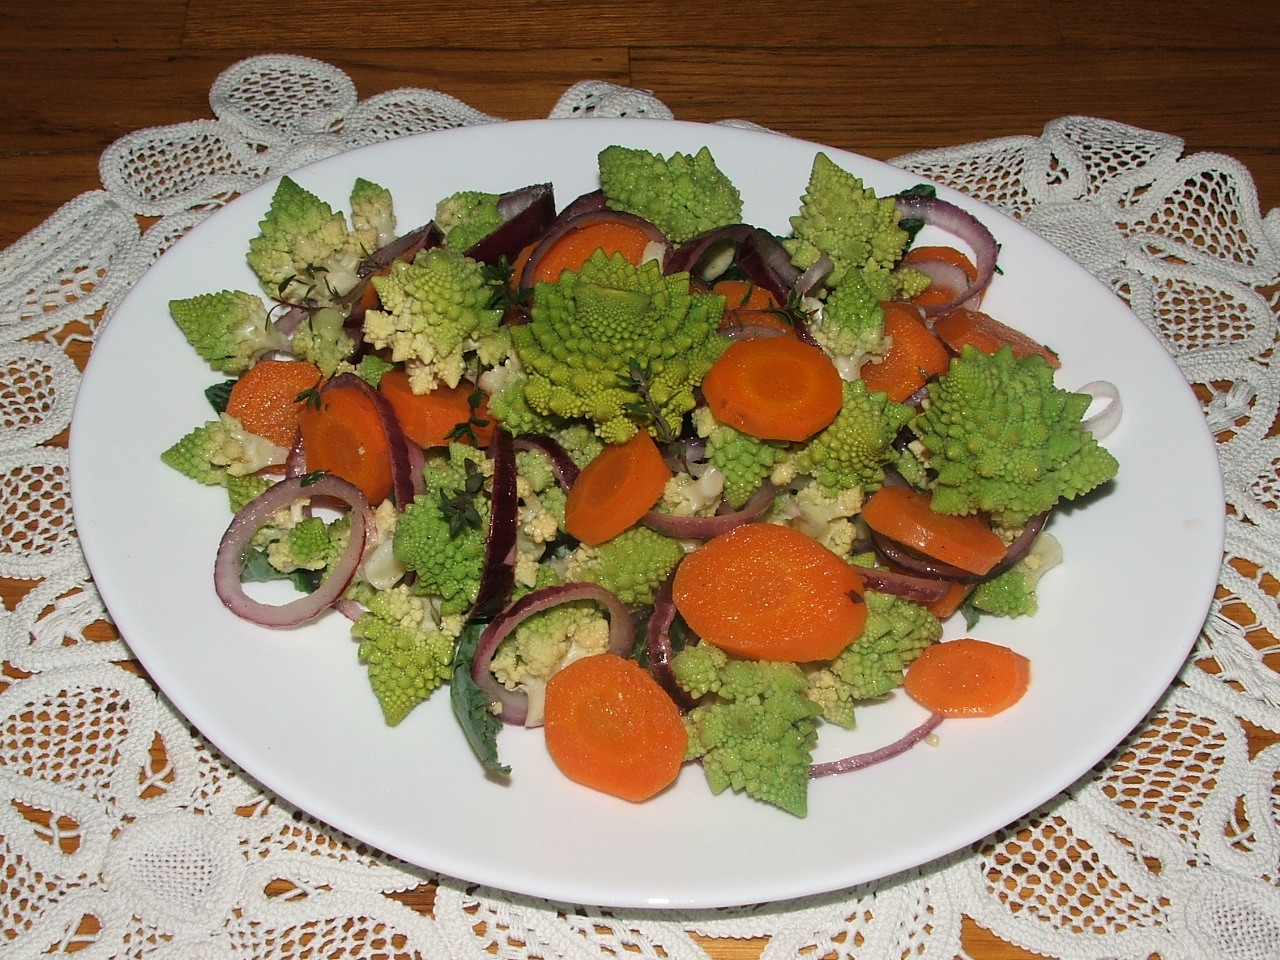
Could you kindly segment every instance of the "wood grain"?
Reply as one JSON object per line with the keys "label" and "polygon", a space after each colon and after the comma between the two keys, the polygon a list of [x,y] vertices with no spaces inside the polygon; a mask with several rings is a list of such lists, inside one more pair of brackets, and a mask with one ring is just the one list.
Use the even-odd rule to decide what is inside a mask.
{"label": "wood grain", "polygon": [[[1280,76],[1280,4],[1263,0],[1235,2],[1140,0],[759,0],[748,5],[673,4],[664,0],[545,0],[537,5],[458,0],[411,3],[364,0],[61,0],[57,3],[9,3],[0,8],[0,109],[7,135],[0,144],[0,250],[82,192],[99,188],[97,158],[112,141],[137,129],[212,116],[208,89],[222,69],[261,52],[315,56],[347,71],[363,97],[406,86],[439,89],[493,115],[515,119],[545,116],[565,89],[580,79],[599,79],[650,89],[684,120],[748,119],[774,129],[885,159],[911,151],[1003,136],[1038,135],[1047,121],[1070,114],[1097,116],[1182,137],[1187,152],[1216,151],[1241,159],[1253,174],[1262,212],[1280,205],[1280,118],[1275,77]],[[1024,960],[1031,956],[966,920],[964,947],[975,960]],[[768,940],[698,939],[716,960],[757,958]],[[29,583],[0,580],[0,598],[10,610],[31,587]],[[429,914],[435,896],[430,885],[400,896],[414,908]],[[106,624],[94,626],[95,636],[111,636]]]}

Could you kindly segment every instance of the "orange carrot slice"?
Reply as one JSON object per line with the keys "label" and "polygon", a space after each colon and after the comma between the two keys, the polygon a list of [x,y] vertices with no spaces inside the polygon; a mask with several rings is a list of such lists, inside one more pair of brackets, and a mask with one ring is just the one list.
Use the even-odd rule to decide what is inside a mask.
{"label": "orange carrot slice", "polygon": [[565,511],[565,530],[585,544],[596,545],[610,539],[633,525],[656,503],[672,474],[651,436],[641,429],[625,443],[608,445],[582,469],[567,495]]}
{"label": "orange carrot slice", "polygon": [[312,363],[294,360],[263,359],[244,373],[232,387],[226,409],[227,413],[238,418],[246,430],[285,448],[291,447],[296,437],[299,419],[308,392],[317,389],[322,379],[322,372]]}
{"label": "orange carrot slice", "polygon": [[920,316],[919,309],[912,305],[894,301],[881,303],[885,313],[885,333],[891,340],[889,349],[879,362],[867,362],[861,367],[860,376],[870,392],[885,392],[895,402],[903,402],[932,376],[943,374],[949,363],[950,355],[943,343],[928,330]]}
{"label": "orange carrot slice", "polygon": [[569,779],[599,791],[634,802],[645,801],[669,786],[678,776],[687,746],[687,733],[676,705],[649,673],[632,661],[608,652],[576,660],[553,675],[545,687],[545,743],[555,764]]}
{"label": "orange carrot slice", "polygon": [[1015,356],[1019,358],[1034,354],[1042,355],[1054,369],[1060,367],[1060,359],[1052,350],[1024,333],[1001,322],[983,312],[964,308],[960,308],[934,321],[934,332],[952,352],[958,355],[964,346],[971,345],[983,353],[994,354],[1004,345],[1010,346]]}
{"label": "orange carrot slice", "polygon": [[629,263],[640,264],[644,258],[644,252],[653,239],[642,227],[621,218],[596,220],[566,232],[541,255],[533,272],[532,283],[557,281],[564,270],[577,272],[596,250],[602,250],[608,257],[620,252]]}
{"label": "orange carrot slice", "polygon": [[909,666],[904,678],[904,690],[915,701],[932,712],[947,717],[987,717],[1001,712],[1020,700],[1029,687],[1031,677],[1030,660],[1007,647],[971,638],[964,638],[931,645]]}
{"label": "orange carrot slice", "polygon": [[[486,421],[484,425],[474,424],[472,429],[478,446],[485,447],[492,437],[493,420],[488,412],[487,397],[473,411],[469,403],[477,388],[468,381],[460,381],[456,387],[441,385],[427,394],[415,394],[411,389],[408,375],[399,368],[384,373],[380,380],[378,389],[389,402],[402,429],[408,438],[424,449],[448,445],[456,428],[475,419]],[[461,436],[462,442],[469,442],[467,436]]]}
{"label": "orange carrot slice", "polygon": [[988,572],[1006,556],[1006,545],[990,528],[986,522],[976,515],[958,516],[939,514],[930,505],[930,495],[907,487],[890,485],[881,487],[864,503],[862,516],[872,531],[931,557],[979,576]]}
{"label": "orange carrot slice", "polygon": [[391,494],[392,478],[390,450],[377,410],[372,400],[354,387],[341,386],[321,391],[319,405],[305,404],[299,418],[302,445],[308,470],[331,473],[358,486],[371,504],[378,505]]}
{"label": "orange carrot slice", "polygon": [[973,589],[972,585],[954,582],[949,585],[947,592],[941,598],[922,604],[935,616],[941,620],[945,620],[958,610]]}
{"label": "orange carrot slice", "polygon": [[793,441],[805,440],[830,424],[840,411],[843,400],[842,380],[832,361],[820,348],[804,343],[793,337],[766,337],[734,342],[722,353],[703,380],[702,391],[716,420],[758,438]]}
{"label": "orange carrot slice", "polygon": [[710,540],[683,559],[673,580],[673,599],[688,626],[703,640],[735,655],[758,660],[803,662],[832,659],[862,632],[866,619],[863,580],[853,567],[811,538],[791,528],[767,523],[745,524]]}

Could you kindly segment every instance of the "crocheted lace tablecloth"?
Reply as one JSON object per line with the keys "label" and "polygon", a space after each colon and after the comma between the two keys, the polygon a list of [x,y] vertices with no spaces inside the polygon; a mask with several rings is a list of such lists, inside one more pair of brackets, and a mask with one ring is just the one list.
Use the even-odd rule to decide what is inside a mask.
{"label": "crocheted lace tablecloth", "polygon": [[[78,196],[0,256],[0,576],[33,583],[12,609],[0,609],[4,673],[0,680],[0,953],[16,958],[83,949],[82,957],[393,957],[706,956],[693,934],[721,937],[769,936],[764,956],[961,957],[962,916],[1027,949],[1061,957],[1280,958],[1280,745],[1251,748],[1250,729],[1280,732],[1280,629],[1275,598],[1280,570],[1280,440],[1270,435],[1280,401],[1280,378],[1272,370],[1280,295],[1280,212],[1261,217],[1252,180],[1243,165],[1221,154],[1183,156],[1179,138],[1097,119],[1066,116],[1040,133],[908,155],[894,162],[1016,215],[1112,287],[1162,340],[1196,390],[1219,447],[1229,516],[1220,591],[1179,681],[1136,732],[1086,778],[1035,813],[950,858],[874,883],[796,902],[700,913],[601,910],[522,898],[414,869],[361,846],[264,792],[214,751],[134,669],[124,641],[102,639],[107,615],[79,551],[71,517],[64,434],[80,377],[65,344],[95,338],[123,294],[176,237],[259,179],[353,147],[413,133],[498,120],[441,93],[407,88],[360,100],[349,77],[326,63],[271,55],[234,64],[210,91],[215,119],[139,131],[113,144],[100,159],[103,189]],[[586,81],[566,91],[551,116],[672,116],[666,106],[643,91]]]}

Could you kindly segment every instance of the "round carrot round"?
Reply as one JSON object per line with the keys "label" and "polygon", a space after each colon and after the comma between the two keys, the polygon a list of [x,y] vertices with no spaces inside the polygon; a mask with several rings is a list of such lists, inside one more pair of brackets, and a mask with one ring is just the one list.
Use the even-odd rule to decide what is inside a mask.
{"label": "round carrot round", "polygon": [[411,388],[409,377],[401,368],[383,373],[378,388],[390,404],[403,431],[408,438],[424,449],[448,445],[455,430],[473,419],[487,421],[484,425],[475,424],[472,429],[478,446],[485,447],[492,436],[494,419],[488,414],[487,396],[473,411],[470,401],[477,388],[468,381],[460,381],[456,387],[441,385],[425,394],[415,394]]}
{"label": "round carrot round", "polygon": [[724,295],[726,302],[719,328],[719,332],[729,335],[736,331],[754,328],[761,328],[792,336],[796,335],[794,328],[781,314],[779,305],[774,296],[766,289],[748,280],[719,280],[712,286],[712,292]]}
{"label": "round carrot round", "polygon": [[715,419],[760,439],[799,441],[807,439],[830,424],[839,413],[843,400],[842,380],[834,364],[822,350],[792,337],[766,337],[734,342],[722,353],[702,381],[702,392]]}
{"label": "round carrot round", "polygon": [[866,620],[863,580],[853,567],[811,538],[792,528],[766,523],[746,524],[713,538],[684,558],[677,568],[673,583],[673,599],[686,624],[703,640],[726,651],[750,659],[793,662],[805,662],[832,659],[863,632]]}
{"label": "round carrot round", "polygon": [[321,391],[319,404],[304,404],[298,421],[307,471],[323,471],[337,476],[359,487],[371,504],[378,505],[391,494],[392,481],[390,448],[380,418],[372,400],[355,388],[342,386]]}
{"label": "round carrot round", "polygon": [[540,256],[533,272],[531,285],[540,282],[556,282],[564,270],[577,272],[596,250],[602,250],[608,257],[620,252],[629,263],[640,265],[652,238],[641,226],[620,218],[596,220],[566,232]]}
{"label": "round carrot round", "polygon": [[[968,256],[954,247],[925,245],[911,248],[902,259],[901,266],[932,262],[947,264],[962,272],[970,285],[978,276],[977,267]],[[946,284],[935,278],[929,287],[911,299],[912,303],[925,307],[942,305],[949,302],[962,292],[965,285],[958,284],[954,285]]]}
{"label": "round carrot round", "polygon": [[935,559],[978,575],[986,574],[1006,556],[1007,549],[1004,543],[978,515],[959,516],[940,514],[931,509],[929,494],[899,485],[885,485],[878,490],[864,503],[862,516],[872,531]]}
{"label": "round carrot round", "polygon": [[687,746],[687,732],[676,705],[649,673],[632,661],[608,652],[574,661],[553,675],[546,685],[544,722],[546,747],[558,768],[570,779],[588,787],[634,802],[645,801],[669,786],[678,777]]}
{"label": "round carrot round", "polygon": [[896,301],[880,303],[885,313],[885,334],[890,340],[890,347],[879,362],[869,361],[861,367],[860,376],[869,391],[887,393],[890,400],[902,402],[927,382],[929,377],[941,374],[947,369],[951,355],[941,341],[925,326],[917,306]]}
{"label": "round carrot round", "polygon": [[958,355],[967,344],[984,353],[993,354],[1006,345],[1010,346],[1015,356],[1019,358],[1034,354],[1040,355],[1054,368],[1060,367],[1060,360],[1056,353],[1028,335],[997,320],[986,313],[961,307],[936,320],[933,328],[935,333],[950,350]]}
{"label": "round carrot round", "polygon": [[1031,677],[1030,660],[1007,647],[971,637],[931,645],[907,668],[903,684],[905,692],[919,704],[934,713],[949,717],[986,717],[999,713],[1018,702],[1029,687]]}
{"label": "round carrot round", "polygon": [[584,543],[595,546],[635,525],[658,500],[672,474],[651,436],[643,429],[625,443],[608,445],[582,469],[566,497],[565,530]]}
{"label": "round carrot round", "polygon": [[291,447],[295,441],[300,415],[305,404],[307,393],[317,388],[323,377],[321,371],[312,363],[296,360],[262,359],[242,375],[231,388],[226,413],[236,417],[247,431],[265,438],[282,447]]}

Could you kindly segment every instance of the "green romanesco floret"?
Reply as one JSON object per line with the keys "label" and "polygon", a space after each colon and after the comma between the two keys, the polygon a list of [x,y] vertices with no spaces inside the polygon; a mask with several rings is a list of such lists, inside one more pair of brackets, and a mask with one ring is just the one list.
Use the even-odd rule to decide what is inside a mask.
{"label": "green romanesco floret", "polygon": [[678,683],[700,701],[684,718],[689,737],[686,759],[700,761],[713,794],[731,788],[803,818],[807,812],[807,788],[819,706],[804,695],[809,681],[796,664],[733,659],[706,643],[682,649],[671,662]]}
{"label": "green romanesco floret", "polygon": [[257,356],[270,351],[288,349],[288,339],[271,320],[266,306],[259,296],[241,291],[225,290],[170,301],[169,308],[173,320],[195,350],[213,369],[230,374],[240,374],[250,367]]}
{"label": "green romanesco floret", "polygon": [[357,343],[346,333],[344,315],[335,308],[325,307],[308,314],[297,327],[291,339],[291,350],[297,358],[309,361],[316,365],[326,377],[332,377],[350,357],[355,349]]}
{"label": "green romanesco floret", "polygon": [[271,297],[289,302],[332,303],[353,288],[359,280],[357,268],[366,252],[352,233],[343,214],[286,175],[280,180],[267,212],[259,224],[260,232],[250,240],[246,259],[258,277],[264,291]]}
{"label": "green romanesco floret", "polygon": [[349,540],[351,520],[350,515],[346,514],[328,523],[319,516],[307,517],[281,532],[281,536],[266,545],[267,558],[272,567],[282,573],[291,573],[298,570],[317,571],[327,570],[344,551]]}
{"label": "green romanesco floret", "polygon": [[508,352],[509,341],[499,326],[503,310],[488,307],[494,290],[481,265],[448,247],[436,247],[418,254],[412,262],[394,261],[389,274],[372,278],[383,309],[367,311],[364,322],[364,338],[378,349],[390,348],[392,361],[405,363],[413,392],[426,394],[441,383],[455,388],[467,371],[467,358],[473,354],[487,367],[502,361]]}
{"label": "green romanesco floret", "polygon": [[565,425],[554,431],[551,435],[561,446],[579,468],[583,467],[597,456],[604,448],[604,443],[590,425],[578,422]]}
{"label": "green romanesco floret", "polygon": [[484,489],[486,469],[491,473],[492,465],[481,453],[461,444],[450,445],[449,457],[430,460],[424,470],[425,491],[408,504],[397,520],[393,537],[394,556],[416,574],[415,592],[440,598],[440,612],[445,615],[464,614],[474,603],[478,593],[486,546],[489,505]]}
{"label": "green romanesco floret", "polygon": [[273,481],[262,476],[254,475],[234,476],[227,474],[224,479],[231,511],[236,514],[251,501],[264,492],[272,485]]}
{"label": "green romanesco floret", "polygon": [[565,581],[593,583],[614,593],[625,604],[635,607],[651,604],[659,587],[669,577],[686,553],[680,542],[643,526],[635,526],[596,546],[580,545],[567,559],[564,577]]}
{"label": "green romanesco floret", "polygon": [[285,462],[288,451],[264,438],[246,431],[238,418],[224,412],[218,419],[209,421],[189,432],[161,454],[162,462],[194,480],[209,485],[225,485],[230,477],[247,477],[271,466],[277,466]]}
{"label": "green romanesco floret", "polygon": [[966,346],[944,375],[929,387],[928,405],[910,424],[936,477],[931,504],[938,513],[956,515],[987,512],[1000,527],[1015,528],[1064,499],[1074,499],[1115,477],[1119,464],[1080,423],[1091,402],[1089,395],[1069,392],[1054,386],[1052,368],[1039,354],[1017,359],[1008,346],[991,355]]}
{"label": "green romanesco floret", "polygon": [[355,366],[354,373],[375,389],[379,386],[382,376],[386,373],[395,368],[395,364],[382,358],[375,353],[366,353]]}
{"label": "green romanesco floret", "polygon": [[437,628],[430,615],[426,600],[402,585],[379,591],[365,588],[358,598],[369,609],[352,625],[352,635],[359,640],[358,657],[367,666],[370,683],[388,726],[396,726],[419,704],[450,677],[456,642],[453,637]]}
{"label": "green romanesco floret", "polygon": [[868,495],[884,482],[884,466],[896,458],[893,442],[914,413],[911,407],[889,400],[884,392],[870,392],[863,381],[843,382],[843,401],[841,410],[834,421],[809,441],[795,458],[796,467],[801,473],[808,474],[830,494],[858,486]]}
{"label": "green romanesco floret", "polygon": [[851,272],[840,285],[834,288],[810,315],[810,330],[817,342],[832,358],[843,379],[849,381],[857,379],[860,368],[869,358],[883,356],[889,345],[885,332],[884,310],[880,305],[880,297],[873,291],[860,272]]}
{"label": "green romanesco floret", "polygon": [[718,424],[706,437],[706,459],[722,473],[724,478],[723,499],[736,509],[746,504],[772,472],[776,465],[787,456],[786,444],[779,441],[763,440],[749,435],[726,424]]}
{"label": "green romanesco floret", "polygon": [[611,145],[600,152],[598,161],[601,184],[609,207],[636,215],[651,222],[674,243],[682,243],[698,235],[719,227],[740,222],[742,215],[742,203],[739,191],[718,167],[708,148],[704,147],[691,156],[677,152],[669,158],[640,149]]}
{"label": "green romanesco floret", "polygon": [[550,677],[573,661],[606,652],[610,637],[609,620],[600,607],[590,600],[561,604],[528,617],[501,643],[495,652],[491,666],[494,675],[507,689],[523,691],[529,699],[526,724],[541,723],[546,684]]}
{"label": "green romanesco floret", "polygon": [[465,189],[439,201],[435,213],[435,222],[445,234],[447,246],[459,251],[465,251],[503,224],[504,218],[498,207],[499,194]]}
{"label": "green romanesco floret", "polygon": [[980,583],[966,601],[966,606],[977,612],[1006,617],[1033,615],[1038,609],[1037,586],[1042,575],[1062,561],[1062,549],[1057,539],[1047,532],[1041,532],[1025,555],[1009,569],[991,579]]}
{"label": "green romanesco floret", "polygon": [[877,198],[873,190],[865,188],[861,179],[841,168],[824,153],[818,153],[815,157],[799,214],[790,218],[793,234],[783,242],[794,263],[803,269],[813,266],[825,253],[833,265],[825,281],[828,286],[839,287],[848,272],[868,269],[872,274],[865,278],[873,290],[883,287],[889,271],[901,257],[909,237],[899,225],[899,215],[894,198]]}
{"label": "green romanesco floret", "polygon": [[769,522],[780,523],[801,531],[839,556],[847,557],[859,540],[859,531],[853,519],[860,513],[865,499],[862,487],[855,486],[831,493],[815,481],[800,486],[790,498],[778,498],[768,516]]}
{"label": "green romanesco floret", "polygon": [[565,421],[559,416],[542,414],[529,407],[525,394],[525,387],[528,380],[518,357],[514,352],[503,363],[482,373],[477,382],[478,386],[489,394],[489,412],[509,432],[516,436],[527,434],[551,434],[564,425]]}
{"label": "green romanesco floret", "polygon": [[897,596],[867,590],[864,596],[867,607],[867,622],[862,634],[826,666],[810,672],[807,695],[822,708],[824,719],[846,728],[853,728],[853,710],[858,702],[883,697],[901,684],[904,671],[926,648],[942,636],[941,622],[922,605]]}
{"label": "green romanesco floret", "polygon": [[352,232],[355,244],[366,256],[380,249],[396,239],[396,222],[392,196],[389,190],[364,178],[356,178],[350,197]]}
{"label": "green romanesco floret", "polygon": [[527,376],[522,388],[527,405],[541,415],[590,420],[605,442],[624,443],[642,425],[656,430],[660,422],[677,435],[682,416],[695,407],[695,389],[729,341],[716,332],[725,299],[720,295],[691,293],[688,273],[665,275],[654,260],[635,267],[620,254],[610,257],[597,250],[577,273],[565,271],[557,283],[538,283],[529,323],[511,327],[511,336]]}

